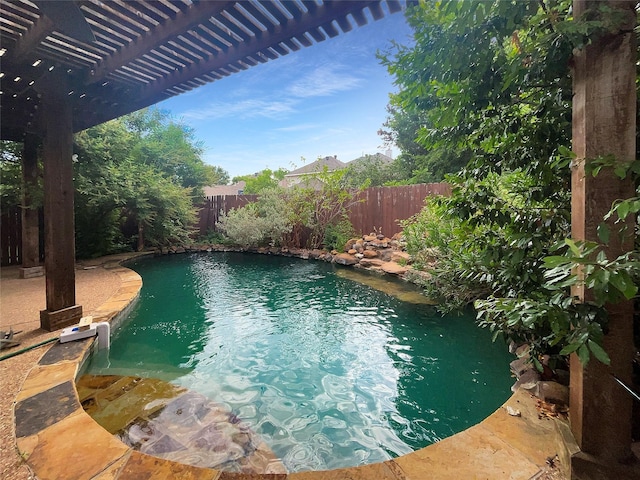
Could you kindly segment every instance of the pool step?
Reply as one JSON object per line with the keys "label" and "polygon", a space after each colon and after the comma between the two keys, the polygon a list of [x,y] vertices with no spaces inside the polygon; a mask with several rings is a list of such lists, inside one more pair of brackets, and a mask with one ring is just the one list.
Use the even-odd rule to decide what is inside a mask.
{"label": "pool step", "polygon": [[104,428],[129,446],[141,452],[165,459],[200,467],[207,467],[225,471],[251,474],[264,473],[286,473],[286,468],[255,432],[229,410],[198,393],[168,383],[158,379],[115,375],[83,375],[76,381],[79,397],[84,409]]}

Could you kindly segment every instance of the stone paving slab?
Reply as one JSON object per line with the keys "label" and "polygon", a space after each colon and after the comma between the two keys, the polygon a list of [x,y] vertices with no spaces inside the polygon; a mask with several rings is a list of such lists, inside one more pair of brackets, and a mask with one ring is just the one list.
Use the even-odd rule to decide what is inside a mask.
{"label": "stone paving slab", "polygon": [[23,400],[45,391],[53,386],[66,382],[73,381],[78,366],[74,363],[65,362],[59,365],[49,366],[37,366],[32,369],[16,399],[17,403]]}
{"label": "stone paving slab", "polygon": [[105,430],[101,428],[85,413],[80,409],[74,414],[70,415],[61,421],[37,433],[37,442],[27,460],[41,480],[87,480],[91,479],[128,452],[129,448],[120,442]]}
{"label": "stone paving slab", "polygon": [[124,465],[115,478],[118,480],[138,480],[142,479],[149,480],[163,480],[167,479],[184,480],[216,480],[220,479],[218,471],[211,469],[205,469],[178,463],[139,453],[134,451]]}
{"label": "stone paving slab", "polygon": [[59,422],[76,411],[79,405],[76,399],[75,387],[72,381],[68,381],[63,383],[29,397],[17,403],[15,408],[16,430],[16,438],[27,437],[36,434],[45,429]]}
{"label": "stone paving slab", "polygon": [[38,363],[40,365],[54,365],[60,362],[65,361],[77,363],[84,358],[89,346],[93,340],[92,338],[88,338],[64,343],[55,343],[43,356]]}
{"label": "stone paving slab", "polygon": [[441,480],[478,479],[501,479],[506,480],[529,479],[540,471],[540,467],[531,461],[520,452],[492,434],[487,430],[476,425],[456,435],[443,440],[431,446],[394,460],[397,465],[401,468],[407,480],[420,480],[434,478]]}
{"label": "stone paving slab", "polygon": [[388,461],[383,463],[377,463],[354,468],[349,468],[325,471],[305,472],[301,472],[289,474],[288,480],[382,480],[406,480],[403,471],[392,461]]}
{"label": "stone paving slab", "polygon": [[[531,461],[538,465],[545,465],[546,461],[550,454],[549,438],[553,438],[557,435],[556,426],[556,421],[545,417],[538,418],[539,413],[536,407],[536,401],[521,389],[515,394],[499,409],[481,423],[482,428],[488,430],[490,434],[499,438],[522,453]],[[506,411],[507,406],[520,413],[520,416],[512,416]]]}

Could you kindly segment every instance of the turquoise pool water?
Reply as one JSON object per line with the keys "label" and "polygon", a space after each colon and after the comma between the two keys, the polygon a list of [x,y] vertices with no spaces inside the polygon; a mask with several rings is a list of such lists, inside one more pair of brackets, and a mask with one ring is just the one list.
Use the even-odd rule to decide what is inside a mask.
{"label": "turquoise pool water", "polygon": [[[484,419],[510,396],[509,356],[504,344],[491,342],[489,333],[474,326],[473,314],[443,317],[430,305],[400,301],[397,297],[344,277],[342,267],[315,261],[235,253],[214,253],[145,259],[129,265],[144,278],[141,298],[127,322],[113,335],[111,351],[92,357],[86,373],[139,375],[161,378],[192,389],[227,407],[259,434],[290,471],[330,469],[382,461],[411,452],[460,431]],[[389,291],[398,292],[398,282],[389,282]]]}

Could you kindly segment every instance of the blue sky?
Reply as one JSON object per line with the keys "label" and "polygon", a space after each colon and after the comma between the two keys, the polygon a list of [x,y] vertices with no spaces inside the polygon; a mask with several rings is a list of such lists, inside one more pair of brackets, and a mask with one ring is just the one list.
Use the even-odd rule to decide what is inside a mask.
{"label": "blue sky", "polygon": [[[386,151],[382,139],[376,134],[385,120],[389,93],[396,90],[391,77],[375,57],[377,50],[388,48],[391,39],[407,45],[411,32],[402,13],[396,13],[347,33],[219,80],[163,102],[157,105],[194,129],[196,139],[204,142],[204,162],[225,168],[231,177],[258,172],[265,168],[293,170],[324,156],[333,155],[346,162],[363,155]],[[399,153],[393,148],[393,156]]]}

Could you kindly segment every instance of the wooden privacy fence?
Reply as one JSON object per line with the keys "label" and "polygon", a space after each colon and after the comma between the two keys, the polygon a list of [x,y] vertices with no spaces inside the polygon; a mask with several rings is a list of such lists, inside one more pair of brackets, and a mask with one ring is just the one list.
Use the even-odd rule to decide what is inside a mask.
{"label": "wooden privacy fence", "polygon": [[407,219],[419,212],[424,206],[426,197],[437,195],[451,195],[451,185],[444,183],[433,183],[431,184],[423,184],[387,187],[373,187],[366,189],[357,196],[356,200],[360,200],[351,207],[349,217],[355,231],[361,234],[368,234],[372,232],[382,233],[389,237],[401,231],[399,221]]}
{"label": "wooden privacy fence", "polygon": [[[399,220],[405,220],[419,212],[424,205],[427,197],[435,195],[450,195],[451,187],[444,183],[435,183],[392,187],[372,187],[361,192],[350,209],[349,216],[356,232],[366,234],[376,231],[389,237],[400,231]],[[0,258],[2,266],[22,264],[21,210],[16,206],[0,216]],[[233,208],[241,207],[257,199],[258,195],[228,195],[207,197],[201,207],[198,226],[199,233],[204,236],[210,230],[214,230],[219,218],[220,211],[227,212]],[[44,247],[41,227],[40,236],[40,259],[44,259]],[[40,225],[43,225],[43,212],[39,209]]]}
{"label": "wooden privacy fence", "polygon": [[256,195],[219,195],[217,196],[205,197],[205,200],[201,208],[199,218],[198,228],[200,235],[206,235],[209,230],[215,230],[217,221],[219,221],[220,211],[227,213],[233,208],[238,208],[255,201],[259,197]]}
{"label": "wooden privacy fence", "polygon": [[0,258],[2,266],[17,265],[22,263],[22,252],[21,209],[18,207],[12,207],[8,212],[0,214],[0,237],[1,253]]}
{"label": "wooden privacy fence", "polygon": [[[390,237],[401,230],[398,222],[409,218],[419,212],[424,205],[427,197],[435,195],[451,195],[451,186],[445,183],[425,184],[388,187],[374,187],[366,189],[357,196],[355,204],[351,206],[349,216],[355,231],[361,234],[366,234],[376,231]],[[201,209],[198,228],[201,235],[205,235],[210,230],[214,230],[221,210],[226,213],[232,208],[240,207],[256,200],[258,195],[228,195],[207,197]]]}
{"label": "wooden privacy fence", "polygon": [[[22,215],[21,206],[10,207],[5,213],[0,214],[0,265],[5,266],[18,265],[22,264]],[[44,221],[44,214],[43,209],[41,206],[38,210],[39,236],[38,240],[39,246],[39,257],[40,261],[44,261],[44,233],[43,229]]]}

